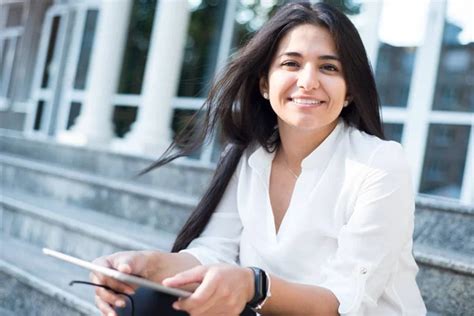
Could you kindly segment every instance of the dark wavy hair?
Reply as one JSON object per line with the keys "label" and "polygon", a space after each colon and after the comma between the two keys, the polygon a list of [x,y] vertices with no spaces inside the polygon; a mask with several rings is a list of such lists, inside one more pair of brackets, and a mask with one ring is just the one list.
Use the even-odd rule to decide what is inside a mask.
{"label": "dark wavy hair", "polygon": [[306,2],[291,2],[280,8],[243,48],[239,50],[214,83],[203,106],[189,124],[194,128],[186,128],[175,139],[163,155],[143,172],[159,167],[177,158],[188,155],[206,143],[211,135],[219,130],[221,139],[226,149],[221,156],[209,187],[179,233],[172,249],[173,253],[185,248],[202,233],[221,199],[243,153],[249,146],[260,145],[269,152],[276,150],[280,144],[280,139],[276,128],[277,118],[268,101],[262,97],[259,88],[259,79],[267,76],[269,68],[280,41],[294,27],[305,24],[310,24],[327,29],[334,40],[337,52],[342,64],[343,72],[350,97],[350,104],[342,110],[341,115],[345,122],[360,130],[383,139],[383,134],[379,109],[380,103],[372,70],[361,39],[355,27],[345,15],[328,4],[320,3],[313,4]]}

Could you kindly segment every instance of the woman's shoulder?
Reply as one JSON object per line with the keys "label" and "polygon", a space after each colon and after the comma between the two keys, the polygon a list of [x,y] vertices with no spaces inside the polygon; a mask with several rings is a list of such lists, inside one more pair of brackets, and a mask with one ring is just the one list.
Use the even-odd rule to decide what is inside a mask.
{"label": "woman's shoulder", "polygon": [[376,136],[368,134],[353,127],[346,126],[346,147],[348,154],[352,156],[351,158],[354,159],[370,168],[383,169],[389,171],[404,170],[408,170],[409,166],[404,149],[400,143],[390,140],[383,140]]}

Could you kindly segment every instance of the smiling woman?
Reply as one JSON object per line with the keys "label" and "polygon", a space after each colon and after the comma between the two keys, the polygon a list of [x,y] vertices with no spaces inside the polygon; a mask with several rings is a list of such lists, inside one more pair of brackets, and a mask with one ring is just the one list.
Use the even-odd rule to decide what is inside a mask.
{"label": "smiling woman", "polygon": [[288,126],[304,129],[318,134],[314,139],[320,142],[334,129],[343,106],[344,102],[348,98],[346,86],[342,71],[342,67],[336,53],[334,41],[328,31],[322,27],[306,24],[294,28],[281,40],[275,57],[271,64],[268,75],[260,80],[260,88],[263,93],[268,93],[270,103],[278,118],[278,125],[280,129],[280,137],[284,137]]}
{"label": "smiling woman", "polygon": [[[372,72],[359,34],[348,18],[332,7],[321,3],[302,2],[285,5],[265,24],[227,66],[210,91],[200,115],[195,117],[186,133],[178,136],[165,154],[144,172],[163,165],[198,148],[219,127],[227,149],[223,153],[210,186],[178,236],[171,253],[155,251],[137,251],[118,253],[97,259],[96,263],[140,276],[169,286],[195,290],[191,296],[173,303],[159,295],[140,290],[135,294],[136,306],[143,308],[142,314],[241,315],[255,314],[308,315],[425,315],[426,310],[415,280],[418,269],[412,254],[412,238],[414,222],[414,200],[408,164],[400,144],[383,140],[379,111],[379,101]],[[115,315],[114,306],[122,307],[126,303],[110,290],[97,289],[96,303],[104,314]],[[100,275],[93,275],[91,280],[121,292],[134,292],[130,286]]]}

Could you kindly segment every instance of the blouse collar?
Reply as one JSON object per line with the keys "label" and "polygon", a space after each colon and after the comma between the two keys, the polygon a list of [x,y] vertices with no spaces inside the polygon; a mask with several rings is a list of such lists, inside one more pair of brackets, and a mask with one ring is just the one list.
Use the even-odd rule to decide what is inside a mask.
{"label": "blouse collar", "polygon": [[[324,168],[329,161],[335,151],[343,130],[345,127],[345,122],[340,118],[338,123],[334,129],[322,143],[302,161],[302,169],[309,169]],[[263,169],[269,169],[274,158],[275,152],[269,153],[263,147],[259,146],[250,156],[248,160],[250,167],[256,170]]]}

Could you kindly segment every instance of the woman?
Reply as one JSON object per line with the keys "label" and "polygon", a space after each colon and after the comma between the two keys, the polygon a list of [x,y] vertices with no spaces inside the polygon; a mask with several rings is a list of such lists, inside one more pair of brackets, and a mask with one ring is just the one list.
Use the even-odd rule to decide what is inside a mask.
{"label": "woman", "polygon": [[[205,104],[205,118],[201,133],[193,138],[183,136],[173,144],[163,158],[149,168],[160,166],[197,148],[219,125],[227,147],[217,167],[212,184],[177,238],[172,253],[153,251],[124,252],[97,259],[98,263],[175,287],[191,288],[195,290],[191,297],[174,302],[171,307],[143,300],[135,305],[159,305],[151,307],[156,312],[166,308],[195,315],[238,315],[249,306],[263,315],[424,315],[426,311],[415,280],[418,269],[412,255],[412,237],[414,221],[414,201],[407,162],[399,144],[383,140],[378,99],[372,72],[360,37],[349,19],[326,4],[292,3],[280,9],[230,63],[213,87]],[[104,289],[97,289],[96,302],[103,314],[114,315],[113,307],[126,305],[122,297]],[[134,288],[99,275],[92,275],[92,280],[119,291],[132,293]]]}

